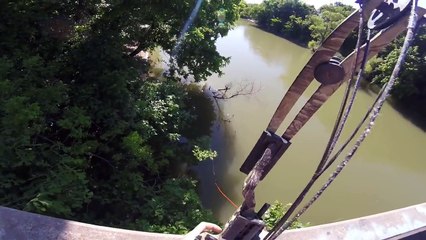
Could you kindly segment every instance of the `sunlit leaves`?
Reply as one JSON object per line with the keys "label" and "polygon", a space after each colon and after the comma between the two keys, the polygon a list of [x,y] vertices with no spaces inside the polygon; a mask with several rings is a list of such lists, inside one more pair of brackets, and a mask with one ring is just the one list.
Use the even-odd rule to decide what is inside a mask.
{"label": "sunlit leaves", "polygon": [[355,10],[351,6],[338,3],[334,3],[336,4],[331,4],[322,6],[319,11],[319,14],[310,16],[310,22],[309,29],[311,30],[312,42],[309,44],[311,49],[316,49],[326,38],[345,18],[351,14]]}
{"label": "sunlit leaves", "polygon": [[[158,46],[167,51],[173,47],[177,36],[193,5],[193,1],[108,1],[93,0],[83,1],[19,1],[0,1],[0,136],[0,205],[56,216],[117,227],[170,232],[184,232],[209,215],[201,209],[194,182],[184,172],[176,169],[197,162],[191,151],[194,146],[193,140],[209,132],[185,134],[196,121],[205,124],[191,106],[185,87],[176,82],[147,79],[147,64],[143,65],[129,55],[127,46],[141,44],[144,51]],[[185,70],[180,72],[205,77],[219,69],[227,59],[219,57],[214,44],[219,34],[226,34],[237,15],[235,4],[237,0],[223,2],[215,1],[203,5],[203,10],[190,32],[179,66],[186,66]],[[218,16],[210,13],[222,8],[226,10],[221,17],[226,26],[218,27]]]}
{"label": "sunlit leaves", "polygon": [[192,151],[195,157],[200,161],[208,159],[215,159],[213,158],[217,157],[217,152],[209,149],[202,149],[198,146],[196,145]]}
{"label": "sunlit leaves", "polygon": [[336,28],[354,9],[350,6],[339,3],[331,4],[322,6],[319,10],[298,0],[267,0],[258,5],[247,5],[242,7],[243,14],[256,19],[258,24],[263,28],[267,30],[301,44],[307,45],[314,50],[330,34],[332,30]]}
{"label": "sunlit leaves", "polygon": [[259,25],[267,30],[279,35],[283,36],[289,39],[303,44],[307,43],[310,33],[309,26],[310,22],[308,22],[309,16],[315,13],[315,9],[311,6],[297,0],[268,0],[257,6],[251,6],[256,13],[256,19]]}
{"label": "sunlit leaves", "polygon": [[[287,210],[291,205],[291,203],[285,205],[279,201],[275,201],[267,211],[264,216],[264,219],[266,226],[267,229],[270,230],[273,228],[284,215]],[[294,229],[301,228],[309,226],[309,223],[303,223],[299,221],[296,221],[291,224],[290,229]]]}

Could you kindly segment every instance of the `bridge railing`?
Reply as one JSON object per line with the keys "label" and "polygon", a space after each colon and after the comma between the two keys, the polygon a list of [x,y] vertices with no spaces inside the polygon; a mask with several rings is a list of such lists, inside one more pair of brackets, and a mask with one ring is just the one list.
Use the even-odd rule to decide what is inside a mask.
{"label": "bridge railing", "polygon": [[[426,203],[359,218],[327,224],[287,231],[282,234],[278,239],[293,240],[307,239],[312,240],[339,240],[343,239],[348,240],[352,240],[401,239],[408,239],[412,236],[421,234],[422,238],[410,238],[413,239],[426,239]],[[182,235],[163,234],[133,231],[94,225],[73,221],[55,218],[26,212],[8,208],[0,207],[0,240],[24,240],[28,239],[35,240],[41,239],[46,240],[91,240],[95,239],[104,240],[139,240],[143,239],[164,240],[173,240],[183,239]]]}

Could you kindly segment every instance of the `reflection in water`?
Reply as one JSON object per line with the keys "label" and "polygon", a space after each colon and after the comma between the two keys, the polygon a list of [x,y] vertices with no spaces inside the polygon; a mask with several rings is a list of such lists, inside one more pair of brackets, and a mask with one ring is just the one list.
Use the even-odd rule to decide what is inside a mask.
{"label": "reflection in water", "polygon": [[[421,114],[417,113],[415,107],[414,107],[410,109],[390,97],[389,96],[388,101],[392,106],[394,108],[400,113],[402,114],[402,116],[415,125],[419,127],[422,131],[426,132],[426,122],[424,118]],[[361,86],[365,93],[366,93],[372,96],[376,96],[380,89],[378,86],[373,85],[368,82],[365,81],[361,83]]]}
{"label": "reflection in water", "polygon": [[[231,212],[234,210],[230,204],[223,198],[219,196],[215,185],[215,181],[228,196],[232,199],[238,199],[238,196],[235,195],[235,191],[232,189],[233,185],[225,183],[222,177],[225,172],[228,175],[226,179],[230,182],[239,183],[239,176],[233,174],[227,170],[232,169],[231,164],[234,158],[235,140],[235,133],[228,126],[227,122],[218,120],[212,128],[212,148],[220,151],[219,155],[216,159],[203,161],[198,165],[196,170],[199,174],[199,178],[201,179],[201,184],[200,189],[203,202],[205,207],[211,209],[224,209],[220,211]],[[226,219],[227,216],[222,216],[221,219]],[[213,171],[216,173],[216,180],[213,172]],[[235,203],[239,205],[239,202]]]}
{"label": "reflection in water", "polygon": [[[238,204],[242,202],[241,189],[245,175],[239,172],[239,168],[260,135],[267,125],[277,105],[293,80],[310,57],[309,51],[280,38],[243,23],[230,32],[228,36],[218,41],[217,46],[222,55],[231,56],[231,63],[225,68],[223,77],[213,76],[208,80],[211,85],[218,88],[230,81],[250,80],[261,86],[261,92],[250,96],[241,96],[224,102],[221,108],[225,114],[234,115],[231,122],[214,126],[214,147],[220,155],[215,161],[218,182],[229,197]],[[357,217],[402,207],[426,201],[426,191],[422,191],[426,178],[426,134],[408,121],[387,103],[371,134],[348,167],[322,197],[306,214],[302,220],[317,224]],[[264,203],[279,200],[285,203],[293,201],[301,189],[309,179],[324,149],[334,122],[343,92],[343,87],[326,103],[293,140],[293,144],[265,179],[259,186],[256,193],[258,206]],[[206,206],[212,208],[219,219],[224,222],[233,212],[234,208],[218,194],[213,184],[211,169],[211,161],[200,164],[199,171],[202,183],[202,197]],[[356,125],[374,99],[375,94],[363,91],[358,94],[356,103],[347,124],[347,129],[352,130]],[[307,92],[289,115],[283,125],[287,125],[318,85],[309,88]],[[324,176],[314,189],[318,189],[328,176]],[[350,131],[343,133],[342,138],[348,137]],[[279,132],[284,132],[284,127]]]}
{"label": "reflection in water", "polygon": [[[306,63],[307,58],[302,57],[307,55],[310,53],[303,48],[295,46],[290,42],[284,39],[279,39],[282,41],[276,41],[275,37],[272,33],[263,32],[259,35],[259,29],[246,24],[247,27],[244,28],[244,36],[248,41],[250,49],[258,56],[262,57],[262,60],[272,65],[276,65],[284,67],[291,66],[301,66]],[[270,35],[266,39],[264,35]],[[255,44],[259,42],[263,42],[263,44]],[[286,57],[283,57],[283,53],[285,53]]]}

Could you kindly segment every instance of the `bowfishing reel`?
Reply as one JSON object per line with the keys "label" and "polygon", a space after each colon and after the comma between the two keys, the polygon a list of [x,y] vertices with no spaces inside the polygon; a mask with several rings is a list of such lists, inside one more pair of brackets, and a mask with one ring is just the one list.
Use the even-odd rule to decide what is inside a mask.
{"label": "bowfishing reel", "polygon": [[[380,5],[373,10],[367,22],[368,29],[373,30],[381,30],[386,28],[390,26],[397,21],[399,21],[404,15],[408,13],[411,5],[412,0],[384,0]],[[317,81],[322,84],[329,85],[338,83],[343,81],[345,77],[345,71],[341,64],[342,59],[334,56],[327,62],[322,63],[315,67],[314,76]],[[363,4],[361,0],[357,2]]]}
{"label": "bowfishing reel", "polygon": [[401,18],[404,14],[408,13],[412,0],[385,0],[374,10],[373,10],[371,15],[367,23],[367,27],[372,30],[380,30],[388,27]]}

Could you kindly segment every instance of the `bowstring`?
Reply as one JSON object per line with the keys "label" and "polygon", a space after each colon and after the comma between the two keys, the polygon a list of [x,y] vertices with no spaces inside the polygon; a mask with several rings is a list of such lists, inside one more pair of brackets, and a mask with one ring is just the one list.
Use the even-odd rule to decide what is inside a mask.
{"label": "bowstring", "polygon": [[[321,159],[313,175],[310,180],[284,215],[274,227],[268,234],[265,239],[269,239],[269,238],[274,232],[278,230],[280,226],[283,226],[303,200],[306,194],[310,190],[313,185],[323,172],[323,167],[328,163],[327,161],[335,146],[339,138],[345,124],[348,116],[353,104],[357,91],[359,87],[360,78],[361,74],[358,74],[358,79],[356,80],[354,92],[350,100],[350,105],[346,107],[350,96],[351,84],[355,76],[355,74],[360,55],[363,26],[364,19],[363,16],[363,5],[364,4],[360,3],[359,15],[360,14],[358,30],[358,36],[356,46],[356,51],[355,63],[352,68],[350,79],[347,84],[338,115],[328,142]],[[368,53],[368,48],[365,48],[363,60],[365,60]],[[364,69],[363,65],[360,69]]]}
{"label": "bowstring", "polygon": [[[342,162],[338,165],[336,169],[319,191],[313,196],[295,216],[276,231],[270,233],[268,239],[274,239],[277,237],[287,228],[310,208],[313,204],[323,193],[344,169],[357,151],[366,138],[371,132],[372,127],[377,119],[385,101],[389,95],[404,62],[409,49],[414,39],[418,24],[416,11],[417,7],[417,0],[413,0],[409,23],[407,29],[408,29],[402,49],[388,83],[383,87],[380,95],[378,96],[371,109],[372,113],[371,112],[370,120],[363,132],[359,137],[353,147]],[[355,129],[355,135],[359,128]],[[364,118],[361,122],[365,121]]]}

